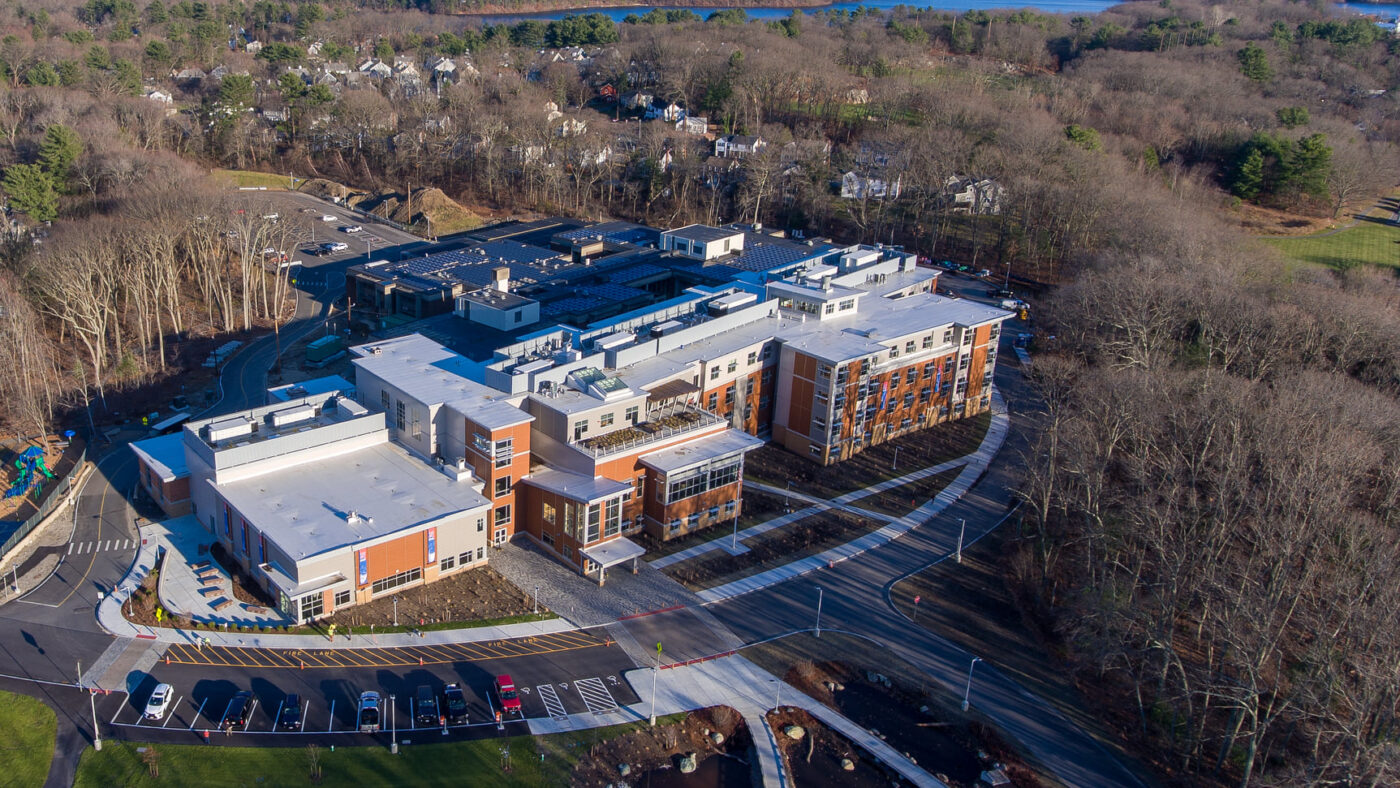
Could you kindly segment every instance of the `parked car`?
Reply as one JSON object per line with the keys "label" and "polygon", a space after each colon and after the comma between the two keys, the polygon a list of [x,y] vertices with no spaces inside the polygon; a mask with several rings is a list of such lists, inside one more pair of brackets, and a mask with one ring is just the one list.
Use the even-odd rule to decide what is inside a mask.
{"label": "parked car", "polygon": [[507,674],[497,675],[495,682],[495,691],[503,714],[520,714],[522,709],[521,702],[511,677]]}
{"label": "parked car", "polygon": [[357,726],[359,731],[363,733],[374,733],[380,731],[381,709],[379,692],[371,691],[365,691],[360,695],[357,717]]}
{"label": "parked car", "polygon": [[153,691],[145,707],[143,718],[151,720],[160,720],[164,718],[172,702],[173,692],[171,685],[164,683],[159,683]]}
{"label": "parked car", "polygon": [[989,295],[994,298],[1014,298],[1015,294],[1012,290],[1005,288],[997,288],[989,291]]}
{"label": "parked car", "polygon": [[343,242],[329,242],[322,244],[321,248],[327,253],[338,252],[348,249],[348,245]]}
{"label": "parked car", "polygon": [[288,694],[284,701],[276,725],[277,729],[283,731],[299,731],[301,727],[301,702],[298,694]]}
{"label": "parked car", "polygon": [[444,703],[444,715],[448,724],[453,725],[467,724],[467,704],[463,692],[458,684],[453,683],[445,685],[443,697]]}
{"label": "parked car", "polygon": [[416,724],[423,727],[431,727],[439,724],[440,720],[436,693],[430,685],[420,685],[416,691],[414,703],[414,715]]}
{"label": "parked car", "polygon": [[988,269],[981,269],[974,274],[975,277],[983,279],[988,279],[991,275],[991,271]]}
{"label": "parked car", "polygon": [[1004,309],[1015,311],[1019,311],[1026,308],[1027,306],[1025,302],[1019,299],[1011,298],[1001,299],[999,306]]}
{"label": "parked car", "polygon": [[247,691],[240,691],[233,696],[227,708],[222,722],[226,728],[246,728],[251,714],[254,702],[252,693]]}
{"label": "parked car", "polygon": [[347,226],[343,226],[339,228],[342,232],[351,234],[358,233],[362,231],[362,227],[359,225],[349,225]]}
{"label": "parked car", "polygon": [[280,218],[279,214],[274,212],[262,216],[262,219],[272,221],[276,221]]}
{"label": "parked car", "polygon": [[951,261],[947,260],[942,261],[937,264],[943,268],[951,270],[956,268],[956,264]]}
{"label": "parked car", "polygon": [[321,220],[326,223],[333,223],[338,221],[337,217],[333,215],[329,214],[324,214],[321,216]]}

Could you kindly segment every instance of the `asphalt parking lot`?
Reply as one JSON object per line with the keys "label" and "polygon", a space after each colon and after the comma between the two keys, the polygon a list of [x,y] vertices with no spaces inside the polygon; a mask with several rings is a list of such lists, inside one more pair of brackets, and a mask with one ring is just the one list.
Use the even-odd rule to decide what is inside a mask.
{"label": "asphalt parking lot", "polygon": [[[521,715],[506,715],[502,721],[507,733],[520,734],[525,720],[583,713],[607,713],[640,700],[621,677],[621,671],[630,665],[620,650],[597,646],[593,658],[558,661],[503,659],[485,663],[463,663],[415,666],[405,669],[343,668],[337,671],[289,670],[270,672],[263,668],[225,668],[158,664],[130,694],[98,695],[96,699],[96,717],[121,738],[149,741],[201,740],[207,730],[213,742],[250,743],[246,736],[257,736],[256,744],[305,743],[305,737],[355,737],[341,743],[362,743],[371,736],[388,740],[391,726],[403,744],[417,736],[420,741],[441,741],[443,736],[478,737],[501,735],[494,718],[499,704],[492,688],[496,674],[508,671],[515,680],[522,705]],[[469,705],[466,724],[419,727],[414,719],[414,697],[419,686],[431,686],[441,705],[442,690],[448,682],[459,684]],[[383,731],[374,735],[358,733],[356,716],[359,693],[368,690],[380,692],[384,705]],[[174,698],[163,720],[143,720],[144,705],[158,682],[171,683]],[[234,694],[246,690],[253,694],[254,704],[245,726],[226,731],[226,720]],[[299,729],[279,732],[275,725],[288,694],[298,694],[302,708]]]}

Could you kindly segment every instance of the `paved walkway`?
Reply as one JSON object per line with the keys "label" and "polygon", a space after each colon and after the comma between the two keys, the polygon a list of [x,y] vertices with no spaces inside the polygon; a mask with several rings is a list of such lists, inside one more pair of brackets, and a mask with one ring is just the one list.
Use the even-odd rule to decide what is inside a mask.
{"label": "paved walkway", "polygon": [[[719,549],[736,555],[749,551],[743,541],[831,508],[829,504],[819,503],[814,505],[802,508],[749,527],[739,531],[737,535],[738,547],[733,546],[734,534],[724,535],[648,562],[653,569],[662,569],[673,564]],[[772,489],[747,480],[744,486],[759,489]]]}
{"label": "paved walkway", "polygon": [[[999,392],[994,389],[992,397],[992,418],[986,435],[976,451],[951,463],[965,466],[959,476],[931,500],[903,517],[889,518],[847,503],[837,505],[837,499],[827,502],[806,495],[799,496],[814,504],[829,503],[859,514],[888,520],[886,525],[853,541],[831,548],[821,553],[715,587],[701,591],[697,594],[706,604],[727,599],[790,580],[816,570],[829,567],[892,541],[935,517],[960,499],[977,481],[989,466],[1005,440],[1010,421],[1006,405]],[[914,473],[927,475],[945,471],[944,464]],[[874,485],[869,490],[876,493],[881,485]],[[902,481],[896,479],[890,481],[895,487]],[[794,490],[794,497],[801,495]]]}
{"label": "paved walkway", "polygon": [[203,549],[214,540],[193,515],[151,524],[141,530],[143,540],[153,542],[157,550],[165,549],[166,556],[157,586],[160,603],[171,613],[189,615],[194,622],[241,626],[278,626],[292,624],[291,620],[276,610],[238,601],[233,595],[233,581],[228,572]]}

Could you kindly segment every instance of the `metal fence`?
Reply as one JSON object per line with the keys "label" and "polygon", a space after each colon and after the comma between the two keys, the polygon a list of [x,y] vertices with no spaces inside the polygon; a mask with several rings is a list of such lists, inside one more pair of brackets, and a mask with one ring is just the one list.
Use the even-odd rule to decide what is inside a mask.
{"label": "metal fence", "polygon": [[75,478],[80,475],[86,456],[86,445],[76,459],[72,468],[42,502],[37,512],[19,524],[18,528],[8,536],[0,547],[0,559],[7,555],[22,540],[28,535],[66,498]]}

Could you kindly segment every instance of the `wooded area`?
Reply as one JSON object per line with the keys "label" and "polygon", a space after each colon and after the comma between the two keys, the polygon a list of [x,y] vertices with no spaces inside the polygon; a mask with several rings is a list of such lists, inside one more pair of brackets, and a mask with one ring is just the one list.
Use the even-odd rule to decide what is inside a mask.
{"label": "wooded area", "polygon": [[[1172,783],[1393,785],[1400,777],[1393,725],[1400,700],[1400,641],[1393,637],[1400,549],[1395,498],[1400,497],[1400,319],[1394,270],[1293,265],[1237,230],[1244,211],[1345,221],[1395,185],[1400,46],[1380,27],[1295,1],[1130,3],[1093,17],[915,11],[798,14],[775,22],[746,21],[743,12],[641,12],[620,25],[598,16],[484,27],[437,4],[224,2],[94,0],[77,9],[44,0],[0,8],[0,158],[9,222],[0,259],[0,409],[10,430],[40,434],[106,388],[138,386],[172,373],[172,342],[271,325],[289,309],[287,286],[262,251],[292,249],[311,229],[294,216],[270,221],[259,197],[230,192],[204,175],[214,166],[325,178],[370,192],[439,189],[472,210],[499,215],[552,212],[671,225],[744,221],[845,242],[878,241],[1044,283],[1035,377],[1045,400],[1045,429],[1026,461],[1028,529],[1016,566],[1020,585],[1106,708],[1133,708],[1139,744]],[[622,105],[639,93],[707,120],[699,132]],[[751,135],[765,143],[746,155],[717,154],[715,137]],[[986,188],[969,206],[953,193],[974,181]]]}

